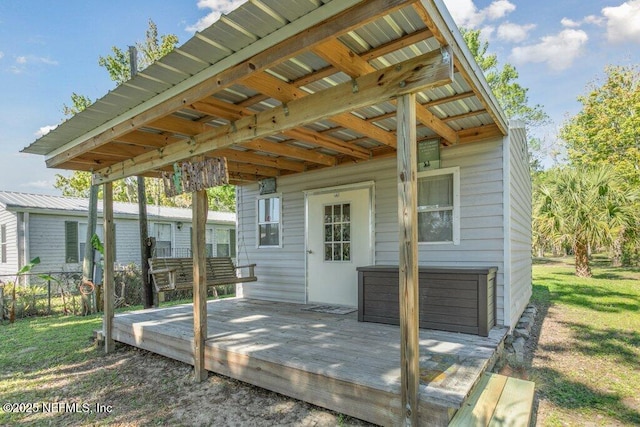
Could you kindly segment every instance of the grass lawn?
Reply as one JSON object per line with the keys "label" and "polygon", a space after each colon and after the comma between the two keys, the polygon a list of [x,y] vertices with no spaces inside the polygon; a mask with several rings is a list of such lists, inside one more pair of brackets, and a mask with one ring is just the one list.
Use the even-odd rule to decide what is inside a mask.
{"label": "grass lawn", "polygon": [[[206,381],[197,384],[193,379],[193,368],[186,364],[118,343],[115,352],[105,355],[101,349],[97,350],[92,338],[94,329],[101,329],[101,315],[94,315],[85,317],[57,315],[20,319],[10,326],[6,320],[0,324],[0,426],[19,425],[46,426],[82,426],[86,425],[125,426],[168,425],[177,426],[216,425],[269,426],[273,425],[322,426],[351,425],[363,427],[366,423],[262,389],[211,373]],[[163,308],[180,302],[162,303]],[[4,409],[4,404],[15,404],[8,410]]]}
{"label": "grass lawn", "polygon": [[537,418],[538,425],[551,426],[582,425],[640,425],[640,269],[611,269],[605,261],[596,259],[593,266],[593,278],[585,279],[575,277],[571,260],[546,259],[535,263],[533,271],[534,283],[532,300],[539,308],[544,319],[530,369],[530,379],[536,382],[539,399]]}

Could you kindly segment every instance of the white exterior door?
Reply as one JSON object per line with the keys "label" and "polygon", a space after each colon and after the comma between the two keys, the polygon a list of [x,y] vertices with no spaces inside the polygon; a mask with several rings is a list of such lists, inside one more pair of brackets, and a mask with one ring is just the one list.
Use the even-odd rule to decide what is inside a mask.
{"label": "white exterior door", "polygon": [[357,267],[373,264],[372,210],[371,203],[371,184],[361,188],[343,187],[312,192],[307,194],[307,302],[357,306]]}

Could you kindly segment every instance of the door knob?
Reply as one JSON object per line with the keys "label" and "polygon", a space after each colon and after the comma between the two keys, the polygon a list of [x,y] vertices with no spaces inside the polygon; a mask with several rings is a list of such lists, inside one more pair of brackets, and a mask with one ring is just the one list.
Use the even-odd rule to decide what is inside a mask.
{"label": "door knob", "polygon": [[313,251],[309,249],[308,251],[307,249],[308,254],[312,254],[313,252]]}

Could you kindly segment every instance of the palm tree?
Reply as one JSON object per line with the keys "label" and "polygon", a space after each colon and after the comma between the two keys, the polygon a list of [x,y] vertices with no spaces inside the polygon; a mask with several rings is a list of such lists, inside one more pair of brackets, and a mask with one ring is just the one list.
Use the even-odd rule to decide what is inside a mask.
{"label": "palm tree", "polygon": [[609,245],[627,229],[635,226],[638,221],[638,216],[633,207],[638,198],[637,190],[624,185],[624,181],[606,164],[598,168],[576,167],[567,167],[550,172],[548,178],[536,190],[534,197],[533,228],[557,242],[570,243],[574,251],[576,275],[582,277],[591,277],[591,272],[589,264],[588,248],[603,245]]}

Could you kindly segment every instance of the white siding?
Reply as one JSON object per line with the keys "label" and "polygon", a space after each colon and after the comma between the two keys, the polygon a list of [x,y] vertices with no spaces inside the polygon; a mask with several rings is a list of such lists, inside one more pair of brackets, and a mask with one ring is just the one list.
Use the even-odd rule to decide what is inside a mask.
{"label": "white siding", "polygon": [[179,256],[187,256],[187,252],[191,253],[190,252],[191,248],[191,234],[192,222],[182,222],[182,225],[180,229],[178,229],[177,224],[174,224],[173,231],[173,247],[179,251]]}
{"label": "white siding", "polygon": [[32,271],[39,273],[53,271],[81,271],[80,264],[65,264],[65,221],[86,221],[86,218],[80,218],[76,216],[56,216],[31,213],[29,227],[29,258],[39,257],[41,262]]}
{"label": "white siding", "polygon": [[[18,222],[17,213],[6,211],[3,207],[0,211],[0,225],[5,225],[6,229],[7,249],[7,262],[5,263],[0,262],[0,275],[13,275],[19,270],[18,243]],[[0,280],[6,281],[10,280],[13,281],[13,278],[4,277],[0,277]]]}
{"label": "white siding", "polygon": [[530,299],[532,292],[532,260],[531,256],[532,238],[531,222],[532,208],[532,188],[525,131],[523,127],[511,127],[510,132],[510,142],[509,146],[510,166],[510,210],[509,230],[510,290],[511,309],[509,326],[514,327]]}
{"label": "white siding", "polygon": [[[256,248],[256,215],[255,201],[258,194],[257,184],[238,188],[238,233],[245,238],[245,244],[250,262],[257,264],[256,271],[258,282],[244,286],[244,296],[254,298],[300,302],[305,302],[305,281],[304,196],[302,191],[368,181],[375,181],[375,254],[376,264],[398,264],[398,235],[396,181],[396,158],[366,162],[358,165],[326,169],[295,176],[278,178],[277,191],[282,194],[283,248]],[[503,299],[504,240],[503,223],[502,139],[487,142],[464,145],[442,149],[442,168],[460,166],[461,192],[461,245],[445,244],[421,244],[419,248],[420,265],[431,266],[498,266],[498,323],[504,322]],[[244,249],[239,249],[239,262],[244,262]]]}
{"label": "white siding", "polygon": [[115,226],[116,258],[115,260],[116,264],[124,265],[132,263],[139,264],[140,262],[140,234],[139,223],[137,219],[121,219],[115,218],[114,221]]}
{"label": "white siding", "polygon": [[[64,244],[65,228],[65,221],[75,221],[82,223],[87,221],[86,216],[40,214],[30,213],[30,257],[40,256],[41,264],[34,270],[35,272],[56,271],[81,271],[82,263],[65,263],[65,248]],[[124,265],[132,263],[140,264],[140,256],[139,223],[137,218],[115,218],[114,222],[116,226],[116,264]],[[190,223],[184,222],[181,230],[177,230],[176,221],[167,221],[173,228],[173,247],[189,248]],[[102,219],[98,217],[98,224],[102,224]],[[83,254],[79,254],[81,259]]]}

